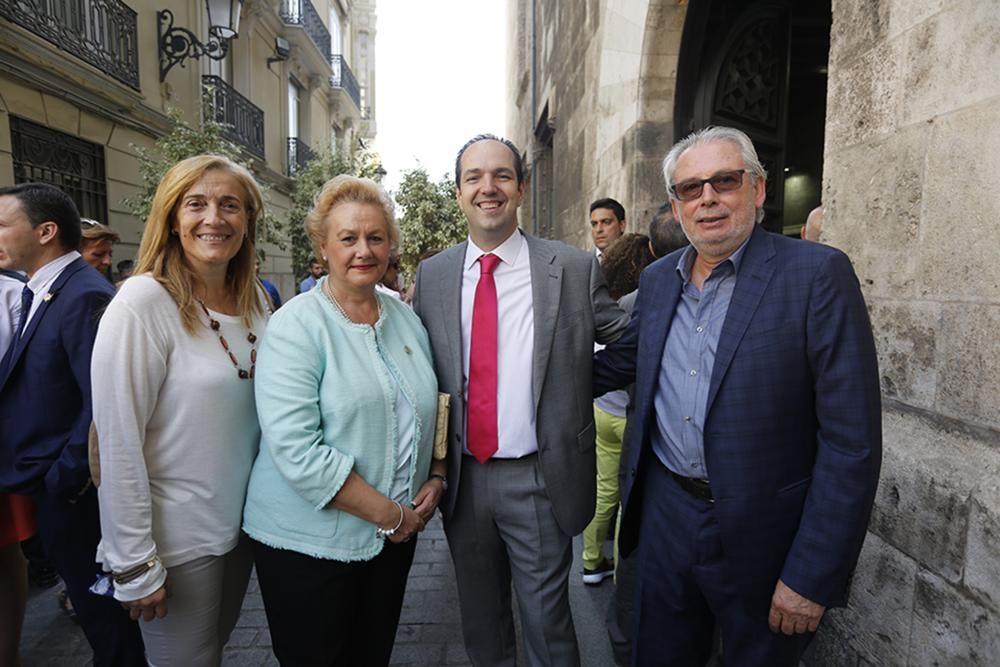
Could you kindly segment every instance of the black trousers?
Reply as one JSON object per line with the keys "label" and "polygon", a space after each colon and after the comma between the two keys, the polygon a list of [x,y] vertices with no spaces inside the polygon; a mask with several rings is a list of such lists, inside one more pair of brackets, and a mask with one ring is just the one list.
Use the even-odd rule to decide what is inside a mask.
{"label": "black trousers", "polygon": [[96,490],[92,487],[73,504],[44,494],[36,495],[38,533],[48,558],[64,581],[79,623],[94,653],[94,667],[129,667],[146,665],[144,646],[137,622],[130,619],[127,613],[115,599],[90,593],[89,589],[102,569],[95,561],[96,548],[100,538],[99,510]]}
{"label": "black trousers", "polygon": [[370,561],[343,562],[316,558],[293,551],[274,548],[251,539],[259,583],[268,622],[274,652],[282,667],[360,667],[388,665],[393,647],[407,580],[416,545],[415,538],[406,543],[396,544],[386,541],[382,551]]}

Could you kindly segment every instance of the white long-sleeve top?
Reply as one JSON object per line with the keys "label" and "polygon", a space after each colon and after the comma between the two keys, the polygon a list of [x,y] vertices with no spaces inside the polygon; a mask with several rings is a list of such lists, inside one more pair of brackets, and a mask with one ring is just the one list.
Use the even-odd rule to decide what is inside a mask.
{"label": "white long-sleeve top", "polygon": [[[166,569],[208,555],[222,555],[234,548],[238,540],[247,485],[260,434],[254,399],[254,381],[242,379],[203,315],[204,327],[194,336],[184,331],[176,303],[154,278],[144,275],[127,279],[101,319],[92,359],[93,412],[100,443],[101,483],[99,489],[102,535],[96,558],[112,571],[125,571],[158,556],[161,561],[143,576],[124,585],[116,584],[115,598],[126,602],[154,593],[166,580]],[[251,345],[239,317],[212,312],[241,367],[249,371]],[[258,350],[265,332],[266,317],[260,317],[252,324]]]}

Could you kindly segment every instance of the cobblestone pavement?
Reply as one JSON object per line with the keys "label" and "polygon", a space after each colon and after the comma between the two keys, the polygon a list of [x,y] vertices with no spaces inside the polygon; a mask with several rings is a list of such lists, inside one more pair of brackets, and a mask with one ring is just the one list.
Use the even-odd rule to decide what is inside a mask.
{"label": "cobblestone pavement", "polygon": [[[391,664],[395,666],[414,666],[469,665],[462,640],[454,574],[440,518],[436,517],[421,535],[409,579]],[[89,647],[80,629],[57,608],[58,586],[51,589],[33,589],[30,594],[21,650],[24,667],[87,667],[92,664]],[[584,587],[581,581],[580,538],[574,544],[575,561],[570,583],[570,596],[584,667],[606,667],[614,665],[604,626],[604,616],[613,585],[609,579],[599,586]],[[257,667],[279,664],[273,655],[262,601],[255,577],[250,583],[240,619],[225,650],[223,665]],[[523,654],[518,662],[524,665]]]}

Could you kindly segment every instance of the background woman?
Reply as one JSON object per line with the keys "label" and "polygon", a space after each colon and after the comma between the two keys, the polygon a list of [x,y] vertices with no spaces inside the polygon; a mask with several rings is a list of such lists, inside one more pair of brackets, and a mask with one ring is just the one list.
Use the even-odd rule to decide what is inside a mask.
{"label": "background woman", "polygon": [[260,190],[247,170],[222,157],[206,155],[183,160],[168,171],[156,191],[142,239],[134,277],[125,282],[103,317],[92,357],[94,416],[100,441],[101,483],[99,490],[103,539],[97,555],[114,574],[115,596],[139,619],[150,665],[218,665],[222,650],[237,619],[251,568],[249,548],[240,542],[240,524],[248,477],[260,438],[253,396],[256,352],[263,337],[268,310],[255,277],[253,241],[263,205]]}
{"label": "background woman", "polygon": [[[614,565],[603,556],[602,548],[619,503],[618,473],[628,404],[628,394],[624,389],[605,394],[594,401],[596,439],[597,469],[596,491],[597,497],[594,517],[583,532],[583,583],[593,585],[614,574]],[[650,251],[649,237],[643,234],[628,233],[614,241],[604,252],[601,266],[608,284],[609,294],[616,300],[637,289],[641,271],[655,259]]]}
{"label": "background woman", "polygon": [[426,332],[413,312],[399,300],[377,294],[375,288],[386,269],[390,252],[398,246],[399,234],[389,197],[374,181],[341,175],[326,183],[306,221],[308,235],[330,270],[316,288],[289,301],[273,318],[261,354],[256,394],[262,432],[261,448],[251,476],[243,528],[250,535],[275,655],[283,665],[388,665],[416,537],[434,511],[444,490],[444,461],[430,465],[436,406],[436,385]]}
{"label": "background woman", "polygon": [[96,269],[110,281],[112,279],[111,272],[113,249],[113,245],[120,240],[119,235],[108,226],[93,220],[84,218],[82,222],[82,238],[80,250],[81,255],[85,261]]}

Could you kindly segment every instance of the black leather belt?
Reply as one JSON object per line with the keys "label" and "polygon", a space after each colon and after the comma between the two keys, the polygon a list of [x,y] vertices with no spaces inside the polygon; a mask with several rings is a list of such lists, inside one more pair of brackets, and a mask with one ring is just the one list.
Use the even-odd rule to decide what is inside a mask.
{"label": "black leather belt", "polygon": [[714,502],[714,498],[711,489],[709,481],[704,479],[684,477],[667,468],[667,471],[674,480],[678,483],[680,487],[690,495],[696,498],[710,502]]}

